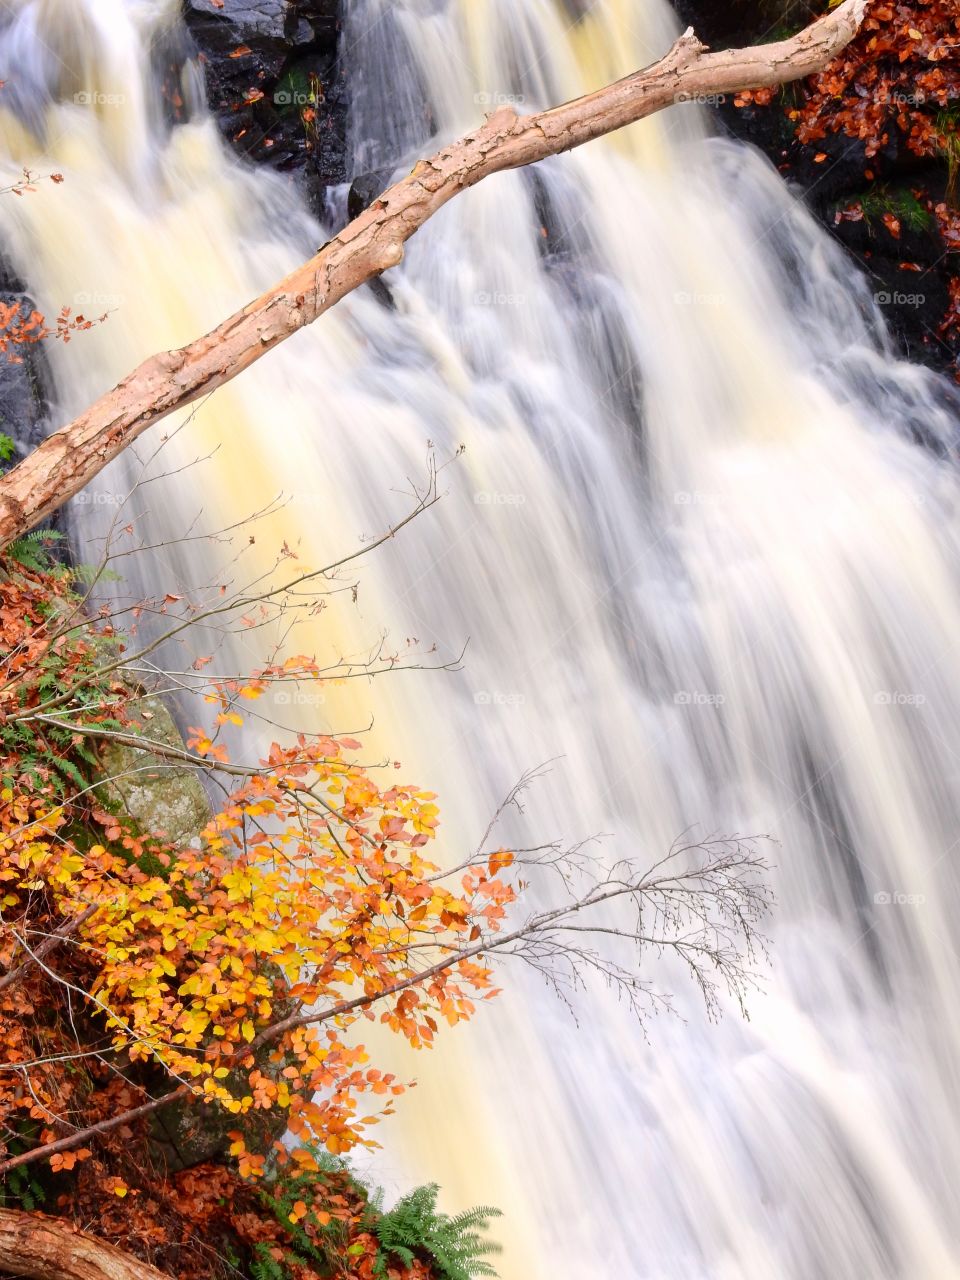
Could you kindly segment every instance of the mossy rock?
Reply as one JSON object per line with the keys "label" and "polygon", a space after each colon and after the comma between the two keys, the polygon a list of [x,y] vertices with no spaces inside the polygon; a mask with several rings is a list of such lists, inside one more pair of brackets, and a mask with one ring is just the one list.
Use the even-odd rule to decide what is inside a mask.
{"label": "mossy rock", "polygon": [[[104,780],[97,789],[102,801],[112,812],[129,817],[138,831],[146,835],[161,833],[171,840],[182,844],[195,839],[212,819],[210,803],[195,771],[189,767],[181,767],[145,749],[109,742],[99,752]],[[148,699],[142,704],[149,709],[142,712],[143,736],[179,750],[184,750],[184,742],[169,711],[158,699]]]}

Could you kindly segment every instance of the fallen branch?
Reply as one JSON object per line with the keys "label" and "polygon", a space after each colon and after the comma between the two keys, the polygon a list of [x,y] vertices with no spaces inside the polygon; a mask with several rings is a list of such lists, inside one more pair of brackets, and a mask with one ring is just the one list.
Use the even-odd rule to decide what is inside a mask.
{"label": "fallen branch", "polygon": [[150,357],[73,422],[56,432],[0,481],[0,548],[22,535],[86,485],[113,458],[150,426],[231,380],[282,341],[323,314],[359,286],[401,262],[404,242],[455,195],[493,173],[525,166],[599,138],[687,98],[786,83],[820,71],[852,40],[863,20],[868,0],[847,0],[792,39],[745,49],[710,53],[689,30],[660,61],[594,93],[538,114],[520,116],[509,106],[490,115],[482,127],[421,162],[303,265],[205,336],[184,347]]}
{"label": "fallen branch", "polygon": [[40,1215],[0,1208],[0,1273],[32,1280],[172,1280],[169,1276],[137,1258],[79,1231],[69,1222]]}

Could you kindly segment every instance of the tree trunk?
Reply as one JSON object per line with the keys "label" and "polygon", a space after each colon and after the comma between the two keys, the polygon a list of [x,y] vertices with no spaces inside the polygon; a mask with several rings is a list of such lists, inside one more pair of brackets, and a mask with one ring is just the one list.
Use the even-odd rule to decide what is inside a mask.
{"label": "tree trunk", "polygon": [[68,1221],[7,1209],[0,1209],[0,1273],[32,1280],[171,1280],[170,1276],[125,1252],[82,1233]]}
{"label": "tree trunk", "polygon": [[111,460],[148,427],[226,383],[283,340],[324,313],[348,293],[402,261],[404,242],[455,195],[493,173],[523,166],[582,145],[688,98],[785,83],[820,71],[851,41],[862,23],[868,0],[848,0],[791,39],[745,49],[710,53],[689,30],[660,61],[594,93],[538,114],[520,116],[509,106],[490,114],[483,126],[425,160],[381,196],[306,263],[205,336],[180,349],[153,355],[73,422],[52,435],[0,481],[0,548],[20,536],[85,486]]}

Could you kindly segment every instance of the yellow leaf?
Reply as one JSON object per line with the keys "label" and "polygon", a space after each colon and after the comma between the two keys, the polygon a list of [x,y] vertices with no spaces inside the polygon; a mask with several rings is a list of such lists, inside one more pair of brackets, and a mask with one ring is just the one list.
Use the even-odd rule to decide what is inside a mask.
{"label": "yellow leaf", "polygon": [[249,1019],[245,1019],[243,1023],[241,1029],[244,1038],[248,1043],[252,1042],[255,1037],[255,1030],[253,1022]]}

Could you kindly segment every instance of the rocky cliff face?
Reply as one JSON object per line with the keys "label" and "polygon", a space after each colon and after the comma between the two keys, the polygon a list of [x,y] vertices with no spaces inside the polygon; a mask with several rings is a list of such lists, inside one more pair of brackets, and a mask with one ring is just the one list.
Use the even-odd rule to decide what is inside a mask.
{"label": "rocky cliff face", "polygon": [[[21,351],[21,362],[11,362],[0,356],[0,432],[14,440],[18,460],[38,444],[45,434],[43,424],[47,406],[45,387],[47,382],[45,364],[41,344],[25,346]],[[19,303],[22,315],[29,315],[34,308],[34,302],[22,289],[14,277],[0,275],[0,303],[6,306]]]}

